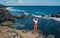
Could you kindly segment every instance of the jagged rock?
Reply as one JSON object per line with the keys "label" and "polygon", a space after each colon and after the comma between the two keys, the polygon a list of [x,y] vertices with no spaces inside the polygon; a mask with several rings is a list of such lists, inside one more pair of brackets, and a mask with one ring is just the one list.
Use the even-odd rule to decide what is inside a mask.
{"label": "jagged rock", "polygon": [[0,26],[0,38],[23,38],[18,31],[10,28],[4,26]]}
{"label": "jagged rock", "polygon": [[4,7],[6,5],[0,4],[0,8]]}
{"label": "jagged rock", "polygon": [[51,17],[60,17],[60,16],[59,12],[58,14],[52,14]]}
{"label": "jagged rock", "polygon": [[38,31],[40,30],[37,31],[39,35],[35,38],[45,38],[45,36],[42,31]]}
{"label": "jagged rock", "polygon": [[2,26],[8,26],[14,23],[10,21],[4,21],[6,22],[2,22],[0,26],[4,25]]}
{"label": "jagged rock", "polygon": [[4,21],[6,17],[3,13],[2,14],[0,10],[0,22]]}
{"label": "jagged rock", "polygon": [[[31,30],[20,30],[14,29],[4,26],[0,26],[0,38],[44,38],[43,34],[42,33],[38,33],[38,31],[35,32]],[[24,32],[23,33],[23,31],[24,31]]]}
{"label": "jagged rock", "polygon": [[21,14],[23,15],[17,16],[12,16],[18,19],[25,19],[29,18],[29,15]]}
{"label": "jagged rock", "polygon": [[48,35],[48,37],[46,38],[55,38],[55,36],[53,35]]}
{"label": "jagged rock", "polygon": [[7,21],[7,20],[12,21],[16,20],[14,18],[7,10],[3,9],[3,11],[1,8],[0,13],[0,22]]}

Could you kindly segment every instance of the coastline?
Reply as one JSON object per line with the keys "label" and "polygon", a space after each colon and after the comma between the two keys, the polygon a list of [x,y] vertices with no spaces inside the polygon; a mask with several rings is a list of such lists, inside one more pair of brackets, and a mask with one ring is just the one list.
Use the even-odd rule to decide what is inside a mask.
{"label": "coastline", "polygon": [[52,37],[50,38],[55,38],[55,36],[53,35],[48,35],[48,37],[47,37],[40,31],[27,30],[20,30],[14,29],[4,26],[0,26],[0,38],[5,38],[3,37],[8,38],[45,38],[46,37],[47,38]]}

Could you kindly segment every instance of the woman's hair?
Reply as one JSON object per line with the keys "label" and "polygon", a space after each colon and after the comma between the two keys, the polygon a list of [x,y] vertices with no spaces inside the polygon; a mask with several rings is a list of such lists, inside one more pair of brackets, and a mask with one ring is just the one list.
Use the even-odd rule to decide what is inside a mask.
{"label": "woman's hair", "polygon": [[37,20],[39,18],[36,17],[33,19]]}

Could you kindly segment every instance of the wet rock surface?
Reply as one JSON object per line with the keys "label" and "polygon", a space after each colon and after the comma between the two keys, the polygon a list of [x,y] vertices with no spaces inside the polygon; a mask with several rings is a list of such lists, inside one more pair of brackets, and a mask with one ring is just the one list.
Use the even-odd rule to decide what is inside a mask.
{"label": "wet rock surface", "polygon": [[10,20],[8,21],[14,21],[15,19],[14,18],[7,10],[3,9],[3,11],[1,8],[0,13],[0,23],[4,21]]}
{"label": "wet rock surface", "polygon": [[20,30],[14,29],[4,26],[0,26],[0,38],[55,38],[55,36],[53,35],[49,35],[46,37],[41,31],[37,30],[38,31],[30,30]]}
{"label": "wet rock surface", "polygon": [[60,12],[56,14],[51,14],[51,17],[60,17]]}
{"label": "wet rock surface", "polygon": [[0,38],[22,38],[22,37],[17,31],[7,27],[3,26],[1,27],[0,28]]}

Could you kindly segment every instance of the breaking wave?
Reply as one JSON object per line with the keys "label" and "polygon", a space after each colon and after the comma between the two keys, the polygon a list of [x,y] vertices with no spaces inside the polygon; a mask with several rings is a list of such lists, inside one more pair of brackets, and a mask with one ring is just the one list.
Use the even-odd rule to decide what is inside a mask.
{"label": "breaking wave", "polygon": [[[54,17],[49,16],[51,15],[47,15],[41,16],[43,15],[38,15],[30,14],[33,16],[38,18],[49,19],[54,19],[52,20],[60,21],[60,18]],[[24,10],[17,10],[12,8],[14,7],[7,7],[6,10],[17,12],[24,12],[25,15],[29,15],[29,13],[28,13]]]}
{"label": "breaking wave", "polygon": [[17,12],[27,12],[24,10],[17,10],[12,8],[14,7],[7,7],[6,10]]}
{"label": "breaking wave", "polygon": [[42,16],[40,15],[36,15],[32,14],[32,16],[39,18],[48,19],[52,19],[58,21],[60,21],[60,18],[56,17],[52,17],[49,15]]}

